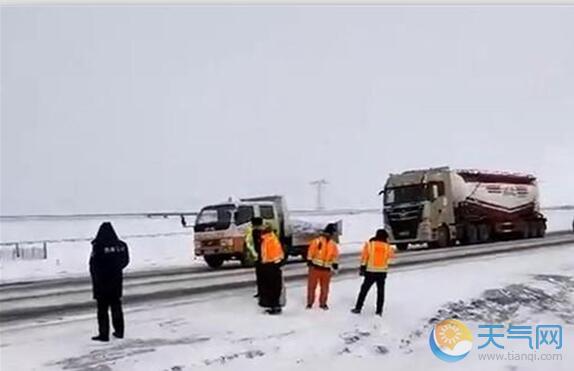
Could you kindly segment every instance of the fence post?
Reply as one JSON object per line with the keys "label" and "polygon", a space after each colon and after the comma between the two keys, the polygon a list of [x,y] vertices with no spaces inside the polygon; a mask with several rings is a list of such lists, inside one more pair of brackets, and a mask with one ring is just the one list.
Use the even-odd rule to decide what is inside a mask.
{"label": "fence post", "polygon": [[47,247],[47,243],[45,240],[43,243],[43,249],[44,255],[43,259],[47,259],[48,255]]}
{"label": "fence post", "polygon": [[15,243],[15,247],[16,255],[17,258],[20,258],[20,254],[19,243]]}

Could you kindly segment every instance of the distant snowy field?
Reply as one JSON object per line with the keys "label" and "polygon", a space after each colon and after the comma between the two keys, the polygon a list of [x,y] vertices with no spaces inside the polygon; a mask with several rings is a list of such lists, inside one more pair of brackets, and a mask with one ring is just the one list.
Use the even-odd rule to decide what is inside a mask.
{"label": "distant snowy field", "polygon": [[[349,314],[361,282],[359,276],[336,276],[331,288],[330,311],[305,310],[305,286],[303,282],[287,283],[287,305],[282,316],[272,317],[262,314],[252,297],[253,288],[183,298],[177,302],[135,305],[126,304],[126,337],[123,341],[114,339],[108,344],[95,343],[88,339],[96,332],[95,312],[46,323],[27,322],[3,327],[0,343],[0,369],[13,371],[44,370],[126,370],[162,370],[177,371],[200,370],[324,370],[337,371],[360,370],[553,370],[572,370],[574,336],[574,245],[518,253],[504,254],[461,261],[442,262],[425,266],[391,270],[387,282],[385,311],[382,319],[374,316],[375,289],[370,293],[361,316]],[[554,352],[564,356],[562,361],[480,361],[478,348],[487,340],[478,337],[478,324],[495,323],[521,325],[558,324],[563,326],[563,350]],[[473,348],[465,360],[449,365],[435,357],[429,349],[428,338],[432,321],[450,318],[455,314],[473,331]],[[531,353],[525,340],[506,339],[496,339],[507,348],[500,354],[510,351]],[[492,353],[498,350],[489,346]]]}
{"label": "distant snowy field", "polygon": [[[183,228],[179,218],[119,218],[111,220],[119,235],[126,240],[130,248],[131,262],[128,271],[170,267],[188,266],[194,264],[204,264],[202,258],[196,259],[193,252],[193,233],[191,228]],[[0,282],[7,282],[87,275],[87,264],[90,251],[90,241],[48,243],[48,260],[0,260]],[[93,238],[102,220],[79,219],[66,221],[38,220],[22,221],[0,221],[0,242],[34,241],[43,240],[56,240],[68,238]],[[357,251],[360,247],[360,242],[371,236],[382,223],[382,216],[378,213],[355,214],[295,217],[297,219],[327,223],[343,219],[343,233],[341,247],[342,252],[349,251]],[[570,210],[545,211],[548,219],[548,227],[549,231],[570,229],[574,212]],[[151,234],[168,234],[158,236],[140,237]]]}

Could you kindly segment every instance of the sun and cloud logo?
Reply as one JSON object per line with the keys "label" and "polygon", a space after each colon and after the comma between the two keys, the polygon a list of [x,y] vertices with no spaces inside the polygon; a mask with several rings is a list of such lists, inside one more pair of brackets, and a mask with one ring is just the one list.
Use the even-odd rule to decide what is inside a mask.
{"label": "sun and cloud logo", "polygon": [[454,362],[459,361],[466,357],[472,348],[472,334],[468,327],[461,321],[453,319],[447,319],[436,324],[432,330],[429,337],[429,344],[432,351],[439,359],[448,362]]}

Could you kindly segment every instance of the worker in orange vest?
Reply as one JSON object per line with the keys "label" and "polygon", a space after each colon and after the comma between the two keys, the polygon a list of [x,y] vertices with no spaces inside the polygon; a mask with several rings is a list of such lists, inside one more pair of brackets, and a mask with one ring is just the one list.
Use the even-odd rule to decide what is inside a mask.
{"label": "worker in orange vest", "polygon": [[388,266],[390,259],[394,257],[394,248],[388,242],[388,233],[383,229],[379,229],[376,233],[375,237],[371,238],[364,246],[362,251],[360,273],[364,278],[355,306],[351,311],[352,313],[359,314],[363,306],[366,296],[372,285],[376,283],[377,287],[376,316],[382,316],[384,300],[384,292]]}
{"label": "worker in orange vest", "polygon": [[280,300],[283,283],[281,269],[284,259],[284,252],[281,244],[278,238],[273,231],[271,225],[265,225],[261,235],[260,277],[259,305],[263,307],[268,308],[266,312],[272,315],[281,314],[281,309]]}
{"label": "worker in orange vest", "polygon": [[338,270],[338,261],[339,251],[336,243],[333,238],[337,231],[336,225],[332,224],[328,224],[319,237],[312,240],[308,248],[307,261],[309,268],[307,298],[307,309],[312,308],[315,300],[316,286],[320,285],[320,295],[319,300],[320,308],[327,310],[329,309],[327,304],[331,275],[334,270],[335,274]]}

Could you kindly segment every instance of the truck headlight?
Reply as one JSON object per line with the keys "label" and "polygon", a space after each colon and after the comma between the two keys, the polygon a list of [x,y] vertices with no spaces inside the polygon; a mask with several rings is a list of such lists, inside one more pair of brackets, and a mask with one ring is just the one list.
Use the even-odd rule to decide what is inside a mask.
{"label": "truck headlight", "polygon": [[220,239],[220,245],[223,247],[232,247],[233,245],[233,239],[231,238]]}

